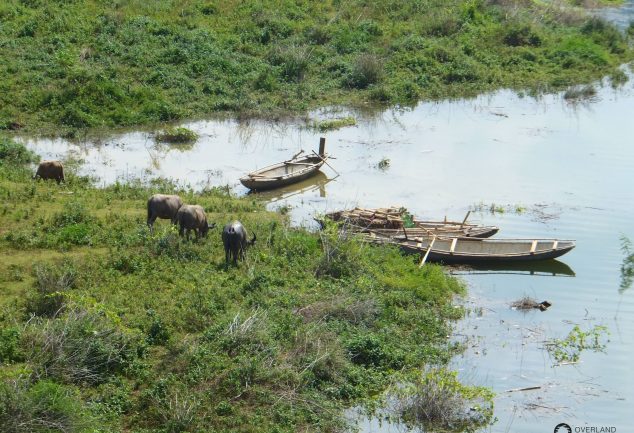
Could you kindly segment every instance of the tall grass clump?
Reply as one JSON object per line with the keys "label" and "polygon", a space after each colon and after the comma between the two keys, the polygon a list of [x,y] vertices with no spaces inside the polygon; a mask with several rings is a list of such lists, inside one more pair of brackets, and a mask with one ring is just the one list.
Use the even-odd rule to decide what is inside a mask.
{"label": "tall grass clump", "polygon": [[27,299],[26,305],[27,313],[39,316],[53,317],[60,313],[65,305],[66,301],[66,296],[75,286],[77,276],[77,272],[72,264],[67,263],[61,266],[56,267],[46,264],[39,264],[35,265],[34,270],[35,284],[32,292]]}
{"label": "tall grass clump", "polygon": [[384,75],[383,63],[380,58],[372,54],[363,54],[355,59],[348,81],[348,84],[352,87],[360,89],[364,89],[372,85],[380,82]]}
{"label": "tall grass clump", "polygon": [[288,47],[275,47],[270,53],[268,57],[271,64],[279,68],[281,76],[287,81],[294,82],[300,82],[303,80],[310,63],[311,57],[311,50],[306,47],[293,45]]}
{"label": "tall grass clump", "polygon": [[124,372],[141,353],[143,347],[139,334],[125,328],[106,312],[97,309],[74,304],[54,318],[32,320],[24,332],[22,345],[26,356],[34,368],[34,375],[39,378],[48,378],[65,383],[94,385],[105,381],[113,375]]}
{"label": "tall grass clump", "polygon": [[422,374],[421,378],[410,386],[401,390],[400,412],[403,419],[409,425],[421,427],[426,431],[474,431],[490,423],[493,417],[493,394],[486,388],[466,386],[460,383],[457,378],[457,373],[449,371],[443,368],[430,368]]}

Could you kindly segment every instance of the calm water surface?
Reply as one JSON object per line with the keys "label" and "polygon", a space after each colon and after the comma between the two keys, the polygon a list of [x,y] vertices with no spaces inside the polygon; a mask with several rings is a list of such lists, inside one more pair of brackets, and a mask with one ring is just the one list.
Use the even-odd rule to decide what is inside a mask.
{"label": "calm water surface", "polygon": [[[480,271],[452,270],[462,275],[470,289],[465,302],[474,312],[456,326],[455,339],[467,343],[468,350],[452,362],[465,382],[492,387],[497,392],[495,413],[499,421],[489,428],[493,432],[552,432],[555,425],[563,421],[575,426],[615,426],[618,432],[633,432],[634,375],[630,364],[634,358],[634,289],[619,290],[623,255],[619,238],[624,235],[634,239],[634,88],[631,81],[616,91],[605,82],[594,99],[581,104],[569,104],[556,94],[535,100],[504,91],[466,101],[424,103],[411,110],[391,110],[368,117],[357,113],[358,125],[326,134],[327,151],[338,158],[330,162],[339,175],[325,166],[323,175],[284,191],[259,195],[272,208],[288,205],[294,223],[312,225],[313,214],[345,207],[403,205],[421,217],[461,219],[469,209],[476,209],[469,220],[500,226],[498,237],[552,237],[577,239],[577,248],[563,257],[557,268],[543,267]],[[184,123],[201,137],[191,149],[157,145],[146,131],[132,132],[78,143],[22,138],[28,146],[46,158],[78,158],[85,161],[81,171],[97,176],[104,184],[135,177],[147,178],[162,176],[176,179],[195,188],[229,184],[239,195],[248,193],[236,180],[245,172],[285,159],[300,149],[317,149],[320,134],[293,123],[240,122],[225,120]],[[611,332],[605,353],[583,352],[580,364],[555,367],[543,346],[545,339],[564,338],[576,323],[584,330],[604,324]],[[548,311],[523,313],[509,309],[509,303],[525,295],[554,304]],[[360,426],[364,432],[404,431],[403,427],[361,419]],[[539,390],[507,393],[509,389],[540,385]],[[390,159],[386,171],[376,168],[381,159]],[[313,116],[330,117],[348,113],[320,112]],[[492,203],[505,212],[489,212]]]}

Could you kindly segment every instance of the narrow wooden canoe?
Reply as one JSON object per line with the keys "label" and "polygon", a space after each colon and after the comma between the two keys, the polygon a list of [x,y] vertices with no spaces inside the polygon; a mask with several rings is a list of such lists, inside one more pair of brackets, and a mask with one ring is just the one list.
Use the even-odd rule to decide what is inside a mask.
{"label": "narrow wooden canoe", "polygon": [[244,177],[240,178],[240,182],[247,188],[258,191],[278,188],[304,180],[316,174],[324,163],[326,157],[312,156],[308,156],[300,157],[269,166],[250,173]]}
{"label": "narrow wooden canoe", "polygon": [[478,225],[464,222],[448,221],[428,221],[412,218],[408,222],[412,227],[406,228],[404,222],[405,208],[392,208],[382,209],[363,209],[357,208],[350,210],[338,211],[324,215],[331,220],[348,223],[353,231],[364,233],[373,232],[379,235],[388,237],[403,236],[407,238],[422,236],[466,237],[485,238],[491,237],[499,231],[499,227]]}
{"label": "narrow wooden canoe", "polygon": [[[429,261],[454,264],[494,263],[517,262],[527,262],[552,259],[559,257],[575,248],[575,240],[539,239],[488,239],[466,238],[448,238],[436,237],[427,259]],[[384,237],[371,232],[361,235],[366,241],[383,244],[387,243],[396,245],[406,252],[416,254],[425,254],[430,247],[433,237],[423,237],[406,239],[402,237]]]}

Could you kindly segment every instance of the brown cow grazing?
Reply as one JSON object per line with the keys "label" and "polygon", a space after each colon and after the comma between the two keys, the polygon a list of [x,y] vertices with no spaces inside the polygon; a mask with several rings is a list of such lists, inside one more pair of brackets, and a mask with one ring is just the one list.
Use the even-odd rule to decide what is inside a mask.
{"label": "brown cow grazing", "polygon": [[176,218],[180,227],[179,228],[179,233],[182,237],[186,231],[186,239],[189,240],[189,235],[191,230],[195,230],[197,238],[206,237],[208,230],[216,226],[213,224],[208,224],[205,212],[202,206],[196,205],[182,205],[178,211]]}
{"label": "brown cow grazing", "polygon": [[184,204],[178,195],[172,195],[156,194],[151,196],[147,203],[147,224],[151,232],[153,231],[153,224],[157,218],[166,219],[170,219],[173,225],[177,223],[176,216],[179,208]]}
{"label": "brown cow grazing", "polygon": [[245,256],[245,252],[248,247],[254,245],[256,241],[256,235],[254,234],[252,239],[248,240],[247,232],[241,222],[237,221],[233,221],[225,226],[222,233],[222,237],[225,253],[226,265],[228,265],[230,259],[232,258],[233,264],[237,264],[238,259],[244,260]]}
{"label": "brown cow grazing", "polygon": [[41,161],[34,177],[35,179],[40,178],[44,180],[53,179],[59,184],[61,182],[65,180],[64,175],[63,165],[61,161],[53,160],[49,161]]}

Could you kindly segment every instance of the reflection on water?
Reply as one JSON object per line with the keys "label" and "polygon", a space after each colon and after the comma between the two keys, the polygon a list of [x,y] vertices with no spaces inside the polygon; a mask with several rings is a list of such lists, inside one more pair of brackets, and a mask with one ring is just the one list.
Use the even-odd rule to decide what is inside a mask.
{"label": "reflection on water", "polygon": [[322,171],[318,171],[317,174],[307,179],[300,182],[282,187],[277,189],[260,192],[251,191],[247,194],[257,197],[259,199],[272,203],[288,199],[294,196],[301,195],[305,198],[314,192],[319,198],[326,198],[326,185],[331,182],[335,181],[336,177],[328,178]]}
{"label": "reflection on water", "polygon": [[629,289],[634,281],[634,250],[632,246],[632,243],[628,237],[622,236],[621,239],[621,248],[623,252],[626,256],[623,260],[621,267],[621,279],[620,283],[619,292],[622,293],[626,290]]}
{"label": "reflection on water", "polygon": [[601,8],[596,10],[595,13],[600,16],[613,23],[618,27],[623,30],[627,29],[634,20],[634,0],[625,0],[623,4],[617,7]]}
{"label": "reflection on water", "polygon": [[534,262],[518,263],[511,262],[504,264],[487,264],[456,268],[451,269],[452,274],[456,275],[469,274],[513,274],[522,275],[545,276],[561,276],[574,277],[575,273],[569,265],[558,260],[535,261]]}

